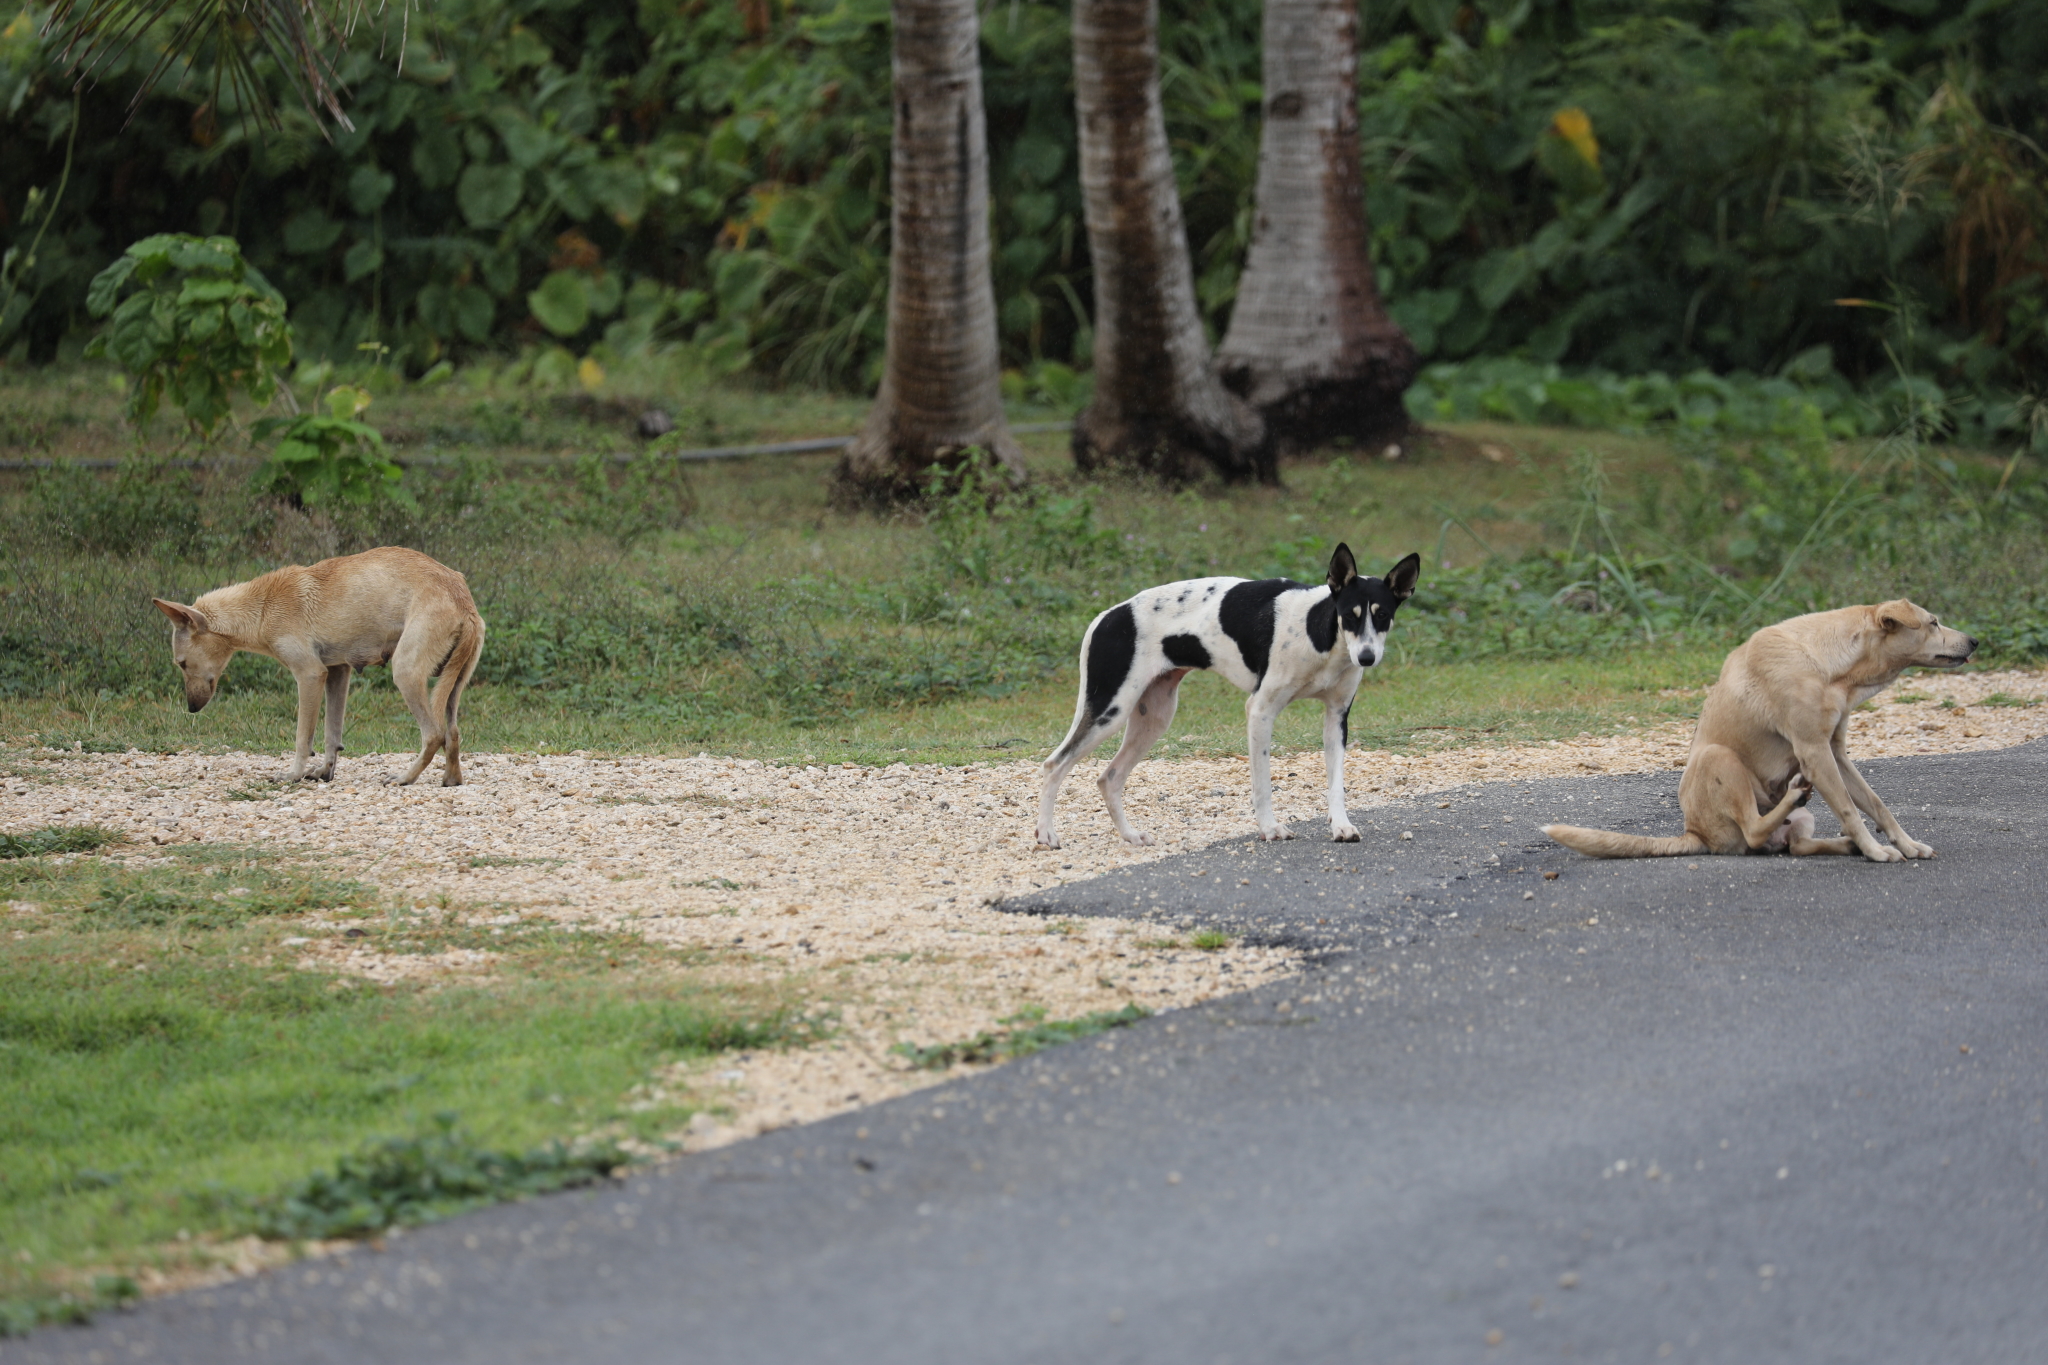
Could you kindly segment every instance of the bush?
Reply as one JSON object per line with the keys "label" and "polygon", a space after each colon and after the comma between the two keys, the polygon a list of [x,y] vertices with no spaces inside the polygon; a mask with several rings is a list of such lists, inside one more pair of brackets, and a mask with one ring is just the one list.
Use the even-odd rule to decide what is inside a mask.
{"label": "bush", "polygon": [[166,391],[197,437],[210,439],[231,414],[231,397],[238,388],[257,404],[267,404],[278,392],[278,375],[292,356],[292,333],[282,296],[245,259],[233,238],[162,234],[135,243],[93,279],[86,303],[94,317],[110,317],[104,332],[87,348],[87,355],[112,357],[128,371],[131,380],[130,417],[139,426],[154,415]]}

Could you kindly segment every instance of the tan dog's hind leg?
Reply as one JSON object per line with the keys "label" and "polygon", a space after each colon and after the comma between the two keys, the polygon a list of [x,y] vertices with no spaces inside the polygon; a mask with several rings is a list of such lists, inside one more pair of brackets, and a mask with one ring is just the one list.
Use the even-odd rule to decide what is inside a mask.
{"label": "tan dog's hind leg", "polygon": [[315,775],[320,781],[332,781],[343,741],[345,712],[352,669],[349,664],[338,664],[327,668],[325,687],[325,728],[324,763]]}
{"label": "tan dog's hind leg", "polygon": [[1756,815],[1745,823],[1744,835],[1749,848],[1753,850],[1787,847],[1792,836],[1791,829],[1801,823],[1794,816],[1804,816],[1803,825],[1809,836],[1812,828],[1812,816],[1804,811],[1795,811],[1799,801],[1808,791],[1801,777],[1795,776],[1788,785],[1783,798],[1769,811]]}
{"label": "tan dog's hind leg", "polygon": [[422,746],[420,754],[405,775],[397,780],[397,786],[414,783],[446,741],[445,728],[430,706],[428,693],[431,670],[437,661],[427,658],[420,639],[427,632],[407,629],[391,659],[392,679],[422,732]]}
{"label": "tan dog's hind leg", "polygon": [[1131,772],[1168,727],[1176,711],[1178,687],[1188,670],[1182,669],[1160,675],[1148,684],[1134,705],[1125,728],[1123,742],[1097,782],[1118,832],[1131,844],[1146,846],[1154,844],[1153,835],[1135,828],[1127,817],[1122,800],[1122,790]]}
{"label": "tan dog's hind leg", "polygon": [[1804,774],[1840,820],[1847,839],[1841,841],[1809,839],[1792,842],[1790,851],[1795,854],[1847,852],[1847,848],[1834,847],[1843,842],[1851,844],[1868,859],[1878,862],[1902,861],[1906,855],[1900,850],[1879,844],[1864,823],[1830,744],[1795,746],[1795,753]]}

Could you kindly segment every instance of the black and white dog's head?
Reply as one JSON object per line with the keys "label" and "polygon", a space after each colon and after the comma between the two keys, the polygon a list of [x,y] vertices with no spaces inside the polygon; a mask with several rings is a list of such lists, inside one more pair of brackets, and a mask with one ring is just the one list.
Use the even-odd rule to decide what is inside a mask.
{"label": "black and white dog's head", "polygon": [[1354,556],[1346,544],[1338,545],[1328,569],[1328,581],[1339,627],[1339,640],[1350,661],[1362,667],[1374,667],[1385,654],[1385,640],[1398,607],[1414,593],[1419,577],[1420,555],[1411,553],[1390,569],[1384,578],[1360,576]]}

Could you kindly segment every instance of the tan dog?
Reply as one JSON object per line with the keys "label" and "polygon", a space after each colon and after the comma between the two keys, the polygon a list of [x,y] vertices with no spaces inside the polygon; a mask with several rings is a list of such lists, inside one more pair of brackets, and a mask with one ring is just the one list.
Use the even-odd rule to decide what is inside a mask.
{"label": "tan dog", "polygon": [[[326,703],[325,762],[312,776],[331,781],[340,749],[351,670],[390,662],[394,682],[422,731],[422,752],[399,785],[415,782],[436,752],[445,746],[444,786],[461,785],[458,703],[479,659],[485,628],[461,574],[414,550],[387,547],[319,562],[311,567],[285,566],[250,581],[206,593],[189,606],[158,599],[154,603],[173,623],[173,658],[183,673],[189,711],[198,712],[211,700],[228,659],[241,650],[267,655],[286,665],[298,682],[297,753],[286,780],[305,777],[324,688]],[[427,685],[434,676],[443,679],[430,707]]]}
{"label": "tan dog", "polygon": [[[1799,616],[1759,630],[1729,655],[1703,707],[1679,790],[1686,834],[1675,837],[1650,837],[1556,825],[1542,827],[1547,836],[1590,857],[1634,857],[1788,851],[1796,855],[1862,853],[1874,862],[1934,857],[1934,849],[1911,838],[1851,763],[1844,746],[1849,712],[1912,667],[1955,668],[1967,662],[1979,644],[1906,599]],[[1814,839],[1812,814],[1802,809],[1810,785],[1839,816],[1846,838]],[[1879,844],[1856,812],[1859,808],[1877,822],[1893,846]]]}

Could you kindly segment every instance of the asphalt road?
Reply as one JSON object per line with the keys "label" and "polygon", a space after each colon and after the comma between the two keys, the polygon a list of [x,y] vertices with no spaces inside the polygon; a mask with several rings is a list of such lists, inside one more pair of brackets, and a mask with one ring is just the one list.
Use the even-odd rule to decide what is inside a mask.
{"label": "asphalt road", "polygon": [[354,1254],[0,1345],[0,1363],[122,1360],[324,1362],[1324,1362],[1619,1361],[2048,1362],[2048,861],[2040,854],[2048,744],[2010,751],[1864,764],[1910,830],[1942,852],[1932,864],[1770,857],[1593,864],[1546,844],[1533,827],[1552,820],[1675,833],[1675,773],[1488,787],[1365,813],[1362,844],[1227,845],[1043,894],[1018,910],[1064,917],[1150,907],[1310,946],[1318,964],[1303,977],[1061,1049],[883,1106],[686,1160],[599,1190],[486,1211]]}

